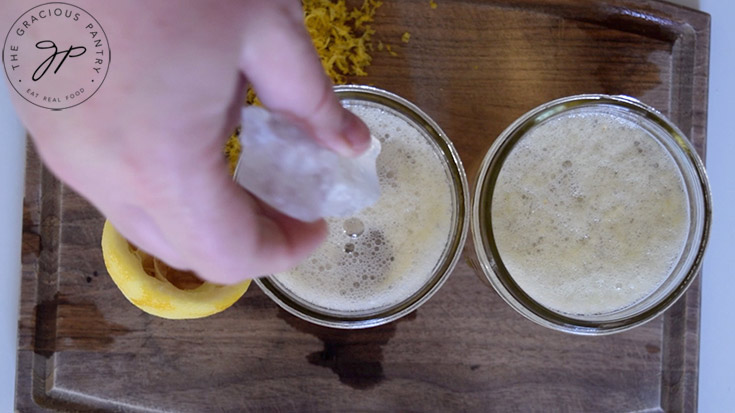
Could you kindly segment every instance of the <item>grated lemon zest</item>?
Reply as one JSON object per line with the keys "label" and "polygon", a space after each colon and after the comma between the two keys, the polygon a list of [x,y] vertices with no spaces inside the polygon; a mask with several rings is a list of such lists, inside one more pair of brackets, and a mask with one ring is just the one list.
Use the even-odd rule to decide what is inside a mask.
{"label": "grated lemon zest", "polygon": [[[377,9],[383,4],[379,0],[363,0],[362,5],[349,11],[344,0],[302,0],[304,15],[304,23],[326,73],[335,84],[345,84],[349,76],[367,76],[366,68],[370,65],[372,58],[369,52],[373,50],[372,37],[375,33],[372,23]],[[233,175],[241,150],[238,130],[229,137],[224,149],[224,153],[229,165],[229,173]],[[253,89],[249,87],[246,104],[261,105]],[[390,46],[379,41],[377,47],[380,52],[385,48],[393,57],[398,55]],[[409,41],[405,33],[404,42]]]}

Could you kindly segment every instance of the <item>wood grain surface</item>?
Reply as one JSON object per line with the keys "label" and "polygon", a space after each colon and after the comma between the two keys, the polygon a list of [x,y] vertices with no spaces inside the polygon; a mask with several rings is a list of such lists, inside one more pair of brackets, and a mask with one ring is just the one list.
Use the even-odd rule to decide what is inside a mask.
{"label": "wood grain surface", "polygon": [[[100,248],[103,217],[83,199],[54,178],[29,147],[24,212],[22,293],[19,338],[16,407],[23,412],[50,410],[175,411],[194,412],[227,411],[696,411],[700,295],[699,280],[666,314],[632,331],[605,337],[576,337],[539,327],[514,312],[461,261],[443,288],[426,304],[403,320],[365,331],[339,331],[310,325],[282,311],[254,286],[229,310],[204,320],[168,321],[144,314],[126,301],[106,273]],[[386,0],[375,17],[376,38],[393,45],[399,56],[375,51],[369,77],[352,80],[384,88],[410,99],[435,119],[455,143],[471,177],[495,137],[517,117],[539,104],[563,96],[581,93],[628,94],[662,110],[692,139],[701,156],[705,151],[705,138],[709,41],[709,15],[656,1],[572,1],[568,0],[442,1],[432,10],[428,0]],[[399,41],[404,32],[410,32],[409,43]]]}

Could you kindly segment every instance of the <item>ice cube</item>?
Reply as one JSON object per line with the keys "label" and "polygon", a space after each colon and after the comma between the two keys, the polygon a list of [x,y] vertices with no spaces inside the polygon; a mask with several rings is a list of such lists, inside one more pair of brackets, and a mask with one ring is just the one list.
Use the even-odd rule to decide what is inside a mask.
{"label": "ice cube", "polygon": [[381,149],[379,140],[371,136],[371,146],[365,153],[356,158],[344,157],[316,143],[303,128],[281,116],[275,115],[262,108],[250,106],[242,110],[242,127],[240,137],[242,151],[235,174],[236,181],[254,195],[279,211],[296,219],[309,222],[326,217],[347,217],[375,203],[381,195],[376,167],[376,161]]}

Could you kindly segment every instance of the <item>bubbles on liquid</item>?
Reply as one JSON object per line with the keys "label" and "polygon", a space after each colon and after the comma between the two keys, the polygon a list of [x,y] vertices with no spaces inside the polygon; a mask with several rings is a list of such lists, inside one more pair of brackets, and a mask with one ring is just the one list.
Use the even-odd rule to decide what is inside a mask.
{"label": "bubbles on liquid", "polygon": [[[381,198],[375,205],[361,212],[358,219],[328,219],[330,230],[328,241],[317,251],[319,259],[288,273],[278,275],[279,281],[305,301],[322,307],[353,311],[389,305],[402,300],[420,290],[441,255],[451,227],[451,186],[443,163],[435,160],[438,155],[432,143],[400,117],[390,112],[376,114],[377,108],[358,105],[356,113],[366,122],[372,133],[385,144],[377,162],[381,189]],[[432,227],[435,221],[443,224],[432,231],[419,223],[430,222]],[[414,254],[431,257],[417,261],[403,258]],[[321,267],[326,269],[311,276],[306,269]],[[409,216],[414,208],[421,213]],[[415,239],[411,236],[419,233],[422,237]],[[412,226],[416,229],[405,229]]]}
{"label": "bubbles on liquid", "polygon": [[[614,124],[618,121],[595,113],[595,120],[612,128],[606,132],[589,128],[582,132],[589,118],[574,119],[561,117],[539,127],[519,141],[503,165],[494,190],[491,222],[499,251],[507,266],[514,268],[514,280],[533,298],[556,309],[583,314],[599,313],[623,307],[652,291],[660,278],[657,274],[667,275],[672,264],[656,264],[659,258],[650,256],[640,246],[650,247],[650,240],[663,227],[668,233],[671,221],[664,225],[659,224],[664,208],[655,199],[667,199],[654,193],[663,192],[668,162],[673,170],[676,166],[663,150],[654,153],[658,143],[644,130],[627,130]],[[551,236],[543,245],[536,242],[539,233]],[[530,203],[538,213],[525,219]],[[532,147],[533,153],[523,152],[523,142]],[[524,191],[533,187],[533,194],[527,200]],[[663,249],[664,240],[652,244]],[[654,219],[650,221],[643,217],[650,213]],[[549,136],[559,136],[557,141]]]}
{"label": "bubbles on liquid", "polygon": [[[334,293],[343,299],[356,304],[369,297],[373,299],[385,295],[386,279],[392,277],[392,282],[401,282],[402,276],[394,277],[390,271],[394,261],[393,246],[390,240],[386,238],[382,230],[368,229],[359,237],[353,237],[351,241],[340,245],[343,253],[333,264],[339,271],[340,276],[333,279],[337,284]],[[323,262],[319,261],[320,267],[327,268]]]}
{"label": "bubbles on liquid", "polygon": [[343,229],[346,235],[352,238],[356,238],[363,234],[365,228],[364,224],[360,219],[356,218],[350,218],[345,220],[343,224]]}

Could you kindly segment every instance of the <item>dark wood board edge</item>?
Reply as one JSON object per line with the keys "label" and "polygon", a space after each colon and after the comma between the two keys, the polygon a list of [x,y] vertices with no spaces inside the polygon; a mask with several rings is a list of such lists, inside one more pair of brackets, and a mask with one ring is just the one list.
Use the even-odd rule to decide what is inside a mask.
{"label": "dark wood board edge", "polygon": [[[36,275],[44,271],[54,273],[58,259],[59,221],[61,184],[43,165],[29,139],[26,168],[23,223],[21,299],[18,344],[18,361],[16,375],[16,411],[48,411],[51,406],[68,410],[88,410],[94,407],[68,401],[46,392],[52,388],[54,358],[55,320],[54,316],[58,298],[56,283],[39,281]],[[568,0],[561,0],[553,3],[565,10],[564,15],[586,11],[574,18],[581,20],[590,19],[600,24],[600,17],[593,14],[605,10],[604,16],[609,16],[620,7],[649,11],[654,15],[669,16],[671,25],[656,35],[668,39],[672,34],[676,37],[674,54],[678,59],[677,65],[691,65],[694,76],[690,79],[674,79],[672,83],[681,86],[671,90],[678,95],[672,97],[670,111],[680,115],[674,120],[693,141],[701,157],[705,159],[706,145],[707,96],[709,66],[710,16],[703,12],[657,0],[625,2],[598,3],[597,8]],[[661,405],[662,411],[697,411],[697,406],[701,281],[699,277],[684,296],[664,314],[664,336],[670,338],[663,347]],[[630,25],[632,33],[642,31],[649,36],[648,26]],[[537,3],[529,2],[529,6],[544,11]]]}
{"label": "dark wood board edge", "polygon": [[61,184],[43,165],[30,138],[27,137],[25,190],[23,208],[21,304],[18,337],[18,369],[16,377],[16,408],[20,411],[41,411],[48,398],[45,389],[49,388],[51,367],[54,362],[55,317],[56,305],[54,298],[57,290],[55,283],[49,283],[49,279],[39,279],[38,274],[49,272],[54,273],[58,257],[60,190]]}
{"label": "dark wood board edge", "polygon": [[[699,352],[701,305],[701,269],[699,276],[684,296],[664,314],[664,336],[669,338],[663,346],[661,404],[663,411],[680,412],[697,412],[699,361]],[[709,69],[710,33],[711,18],[709,14],[689,9],[681,9],[690,12],[685,29],[675,44],[675,55],[679,60],[679,64],[692,65],[692,79],[677,79],[673,81],[682,86],[677,97],[672,96],[672,104],[678,101],[679,106],[671,108],[673,113],[678,113],[680,118],[674,120],[688,136],[695,146],[702,160],[706,159],[707,113]]]}

